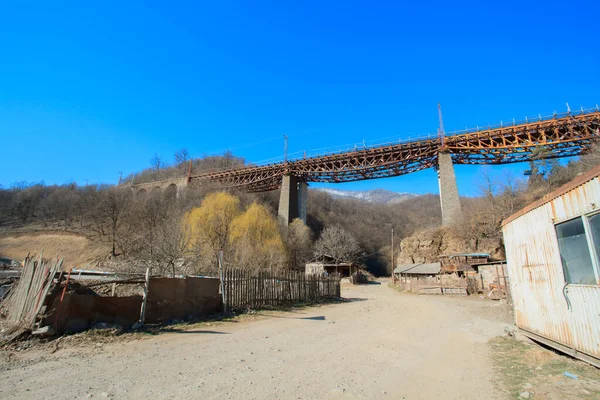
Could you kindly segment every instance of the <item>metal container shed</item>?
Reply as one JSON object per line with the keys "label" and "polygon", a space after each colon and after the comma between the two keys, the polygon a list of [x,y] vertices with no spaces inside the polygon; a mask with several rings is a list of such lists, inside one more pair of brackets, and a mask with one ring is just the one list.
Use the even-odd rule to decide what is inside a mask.
{"label": "metal container shed", "polygon": [[529,337],[594,365],[600,368],[600,168],[596,167],[503,221],[503,232],[517,327]]}

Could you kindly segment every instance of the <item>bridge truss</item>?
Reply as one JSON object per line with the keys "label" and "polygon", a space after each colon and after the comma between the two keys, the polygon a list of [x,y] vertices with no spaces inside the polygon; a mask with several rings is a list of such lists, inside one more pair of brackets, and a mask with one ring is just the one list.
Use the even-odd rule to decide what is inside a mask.
{"label": "bridge truss", "polygon": [[566,114],[517,123],[506,126],[502,125],[447,135],[442,142],[440,138],[436,138],[379,146],[260,166],[248,166],[241,168],[188,176],[188,182],[192,185],[199,185],[210,182],[229,187],[238,187],[253,192],[270,191],[278,188],[284,175],[292,174],[308,182],[324,182],[335,183],[355,181],[403,175],[437,166],[437,157],[439,152],[450,152],[454,164],[504,164],[530,161],[537,158],[555,158],[581,155],[590,149],[593,143],[600,138],[600,111],[596,110],[576,114]]}

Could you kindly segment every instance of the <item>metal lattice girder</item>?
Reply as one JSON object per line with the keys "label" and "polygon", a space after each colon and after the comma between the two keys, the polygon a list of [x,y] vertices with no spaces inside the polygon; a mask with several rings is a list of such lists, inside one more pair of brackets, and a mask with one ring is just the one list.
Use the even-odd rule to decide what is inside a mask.
{"label": "metal lattice girder", "polygon": [[569,116],[541,121],[453,136],[446,138],[446,149],[453,153],[453,159],[455,163],[471,164],[498,164],[528,161],[532,160],[532,153],[535,149],[542,148],[549,154],[544,154],[544,158],[554,158],[580,155],[589,149],[593,142],[600,138],[600,113],[594,112],[592,113]]}
{"label": "metal lattice girder", "polygon": [[595,111],[576,115],[567,115],[544,120],[482,130],[461,134],[446,136],[443,148],[439,138],[411,142],[370,148],[262,166],[251,166],[218,172],[190,176],[190,184],[202,184],[202,182],[211,182],[228,187],[240,187],[252,192],[273,190],[278,188],[284,175],[292,174],[301,178],[308,182],[323,182],[336,183],[381,178],[402,175],[437,166],[437,155],[439,151],[451,152],[454,164],[502,164],[531,161],[535,157],[533,152],[537,149],[544,149],[544,158],[552,158],[576,156],[586,152],[600,137],[600,112]]}

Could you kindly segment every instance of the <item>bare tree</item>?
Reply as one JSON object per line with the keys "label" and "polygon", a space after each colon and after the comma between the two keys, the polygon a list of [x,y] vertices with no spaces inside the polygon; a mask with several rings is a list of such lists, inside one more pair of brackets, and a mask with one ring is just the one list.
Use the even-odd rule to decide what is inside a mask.
{"label": "bare tree", "polygon": [[520,185],[519,182],[509,170],[506,170],[504,174],[503,184],[503,188],[502,192],[499,197],[500,202],[502,209],[503,219],[510,215],[514,213],[520,205],[519,200],[520,191],[519,190]]}
{"label": "bare tree", "polygon": [[303,270],[305,264],[310,256],[312,244],[310,230],[300,219],[295,219],[282,234],[285,247],[287,268],[295,270]]}
{"label": "bare tree", "polygon": [[185,256],[189,254],[192,240],[192,234],[189,225],[181,223],[185,214],[173,207],[168,218],[162,220],[156,231],[154,249],[152,258],[162,269],[167,270],[174,276],[176,275],[176,266],[178,262],[184,262]]}
{"label": "bare tree", "polygon": [[591,146],[588,152],[581,157],[581,163],[585,169],[590,169],[600,164],[600,146],[596,144]]}
{"label": "bare tree", "polygon": [[186,163],[190,158],[189,152],[186,148],[182,148],[175,153],[174,156],[176,164],[179,165]]}
{"label": "bare tree", "polygon": [[362,251],[360,246],[354,237],[346,230],[339,226],[332,226],[325,229],[321,234],[315,245],[314,255],[318,257],[330,257],[337,263],[342,261],[351,262],[356,262],[362,257]]}
{"label": "bare tree", "polygon": [[158,154],[159,153],[155,153],[155,154],[150,160],[150,164],[153,170],[157,172],[161,170],[164,166],[164,163],[162,159]]}
{"label": "bare tree", "polygon": [[130,190],[125,188],[118,188],[114,187],[104,191],[103,195],[97,210],[100,217],[104,222],[111,239],[112,248],[111,252],[112,256],[117,256],[116,249],[119,232],[119,229],[123,222],[127,208],[132,197],[132,194]]}

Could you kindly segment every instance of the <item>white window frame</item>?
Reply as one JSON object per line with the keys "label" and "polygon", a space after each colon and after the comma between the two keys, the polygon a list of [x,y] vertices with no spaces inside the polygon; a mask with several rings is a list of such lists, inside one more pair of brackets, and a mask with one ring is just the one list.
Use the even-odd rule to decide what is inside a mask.
{"label": "white window frame", "polygon": [[592,267],[595,277],[596,283],[592,285],[590,284],[586,284],[568,283],[565,275],[564,274],[564,267],[561,259],[561,266],[563,269],[563,276],[565,280],[569,285],[592,286],[600,286],[600,261],[599,256],[595,250],[589,219],[591,217],[600,214],[600,211],[592,211],[594,212],[585,213],[577,216],[554,222],[554,230],[557,240],[557,248],[560,256],[560,247],[558,244],[558,237],[557,226],[566,222],[572,221],[579,218],[582,218],[586,240],[590,254],[590,258],[592,262]]}

